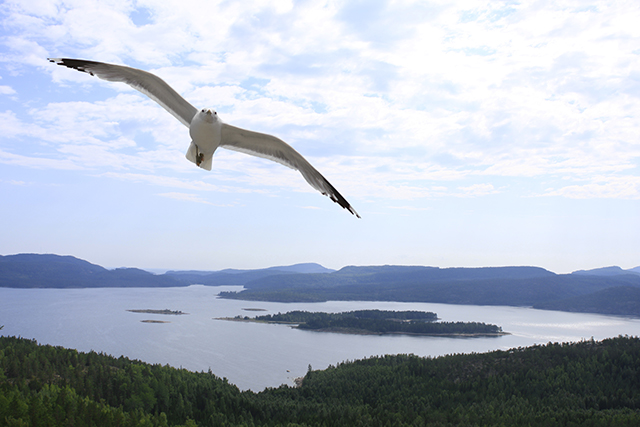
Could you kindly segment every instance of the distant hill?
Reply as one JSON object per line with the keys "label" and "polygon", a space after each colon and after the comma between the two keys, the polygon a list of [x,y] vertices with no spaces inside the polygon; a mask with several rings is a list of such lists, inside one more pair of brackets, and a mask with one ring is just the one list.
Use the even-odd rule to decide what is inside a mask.
{"label": "distant hill", "polygon": [[124,268],[113,270],[108,270],[102,267],[74,257],[49,254],[20,254],[16,255],[0,256],[0,287],[27,288],[69,288],[102,287],[159,287],[180,286],[184,285],[169,276],[157,275],[135,268]]}
{"label": "distant hill", "polygon": [[[220,295],[227,298],[289,302],[340,300],[425,302],[454,304],[529,306],[559,310],[563,310],[563,304],[575,311],[587,311],[587,306],[580,306],[571,299],[592,294],[611,288],[626,287],[640,289],[640,275],[631,274],[609,275],[585,274],[569,274],[559,275],[537,267],[446,268],[411,266],[375,266],[361,267],[349,266],[330,274],[284,275],[265,277],[245,283],[245,291],[236,293],[225,292]],[[598,294],[597,305],[588,307],[589,312],[635,315],[637,310],[629,305],[617,307],[618,295]]]}
{"label": "distant hill", "polygon": [[250,281],[275,275],[329,272],[334,271],[325,268],[318,264],[308,263],[254,270],[225,270],[217,272],[205,271],[169,271],[161,276],[136,268],[121,268],[110,270],[74,257],[49,254],[18,254],[16,255],[0,256],[0,287],[29,288],[142,287],[174,287],[200,284],[212,286],[231,285],[243,285]]}
{"label": "distant hill", "polygon": [[201,284],[211,286],[243,286],[250,282],[272,276],[304,274],[323,274],[335,271],[314,263],[306,263],[304,264],[297,264],[290,266],[285,266],[271,267],[263,269],[249,270],[227,269],[219,271],[208,272],[200,271],[169,271],[165,274],[172,277],[186,285],[193,284]]}
{"label": "distant hill", "polygon": [[[330,273],[336,271],[331,269],[326,268],[319,264],[315,263],[301,263],[288,266],[277,266],[266,268],[260,270],[267,271],[277,273],[281,272],[296,273],[306,274],[313,273]],[[256,271],[256,270],[223,269],[219,272],[233,274],[238,274]]]}
{"label": "distant hill", "polygon": [[317,264],[301,264],[253,270],[191,271],[170,271],[159,276],[133,267],[110,270],[71,256],[28,254],[0,256],[0,287],[33,288],[132,287],[171,287],[198,284],[213,286],[244,286],[242,292],[221,292],[222,297],[236,299],[287,302],[312,302],[338,300],[421,302],[478,305],[532,306],[546,309],[640,316],[640,274],[617,267],[610,267],[559,275],[542,268],[525,266],[473,268],[444,268],[420,266],[348,266],[334,272]]}
{"label": "distant hill", "polygon": [[278,274],[282,272],[301,273],[305,274],[310,273],[328,273],[336,271],[334,270],[326,268],[319,264],[315,263],[300,263],[289,266],[276,266],[263,269],[225,269],[217,271],[187,270],[180,270],[176,271],[172,270],[167,271],[166,274],[173,275],[183,275],[206,276],[220,274],[238,274],[251,273],[257,271],[272,272],[270,273]]}
{"label": "distant hill", "polygon": [[624,270],[617,266],[609,266],[611,267],[606,267],[588,270],[579,270],[572,273],[572,274],[585,275],[610,276],[622,275],[629,274],[635,274],[640,275],[640,267],[636,267],[635,269]]}

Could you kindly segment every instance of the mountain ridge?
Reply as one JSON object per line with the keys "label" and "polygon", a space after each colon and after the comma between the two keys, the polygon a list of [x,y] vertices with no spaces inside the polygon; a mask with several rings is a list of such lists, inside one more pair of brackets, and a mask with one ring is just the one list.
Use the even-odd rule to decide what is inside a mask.
{"label": "mountain ridge", "polygon": [[338,270],[327,269],[316,263],[306,263],[252,270],[188,271],[169,271],[163,274],[155,274],[136,268],[119,268],[110,270],[69,255],[41,254],[0,255],[0,287],[29,288],[159,287],[178,287],[196,284],[211,286],[243,286],[241,292],[221,292],[220,297],[227,298],[260,301],[291,302],[318,302],[330,300],[391,301],[479,305],[531,306],[535,308],[608,314],[640,316],[640,274],[617,267],[607,267],[591,270],[579,270],[570,274],[557,274],[540,267],[524,266],[484,267],[476,268],[386,265],[374,266],[346,266]]}
{"label": "mountain ridge", "polygon": [[617,266],[608,266],[594,269],[586,270],[578,270],[571,273],[571,274],[586,275],[609,276],[621,275],[630,274],[635,274],[640,275],[640,266],[631,269],[625,270]]}

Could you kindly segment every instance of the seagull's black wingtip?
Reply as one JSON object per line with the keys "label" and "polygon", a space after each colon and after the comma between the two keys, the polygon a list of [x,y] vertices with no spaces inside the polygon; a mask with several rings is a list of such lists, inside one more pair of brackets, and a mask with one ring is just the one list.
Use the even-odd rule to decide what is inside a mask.
{"label": "seagull's black wingtip", "polygon": [[339,202],[338,203],[344,208],[354,215],[359,219],[361,219],[361,217],[350,204],[343,199],[345,201],[346,205],[346,206]]}
{"label": "seagull's black wingtip", "polygon": [[58,65],[78,70],[78,71],[85,72],[91,75],[95,75],[93,72],[86,69],[87,66],[91,67],[92,66],[101,65],[102,63],[87,60],[83,60],[66,58],[47,58],[49,61]]}
{"label": "seagull's black wingtip", "polygon": [[323,194],[329,197],[333,201],[338,204],[342,207],[347,210],[358,218],[361,219],[360,215],[356,211],[336,189],[329,182],[325,180],[326,183],[332,191],[332,194],[327,193],[323,192]]}
{"label": "seagull's black wingtip", "polygon": [[361,217],[350,205],[347,207],[344,208],[346,209],[354,215],[359,219],[361,219]]}

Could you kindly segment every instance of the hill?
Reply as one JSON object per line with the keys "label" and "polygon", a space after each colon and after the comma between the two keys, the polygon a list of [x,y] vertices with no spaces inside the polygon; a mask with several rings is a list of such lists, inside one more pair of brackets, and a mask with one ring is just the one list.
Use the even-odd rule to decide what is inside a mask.
{"label": "hill", "polygon": [[604,267],[595,269],[587,270],[581,270],[575,271],[571,274],[589,275],[606,276],[626,275],[631,274],[635,274],[640,275],[640,266],[633,269],[625,270],[617,266],[611,266],[609,267]]}
{"label": "hill", "polygon": [[[220,295],[226,298],[288,302],[301,301],[312,302],[332,300],[394,301],[405,302],[425,302],[455,304],[531,306],[564,311],[565,304],[572,311],[585,311],[612,314],[637,315],[637,309],[630,304],[617,305],[618,297],[612,293],[597,293],[609,288],[624,287],[640,289],[640,275],[632,274],[601,275],[597,274],[570,274],[558,275],[538,267],[447,268],[400,266],[357,267],[350,266],[333,273],[320,275],[299,275],[266,277],[246,283],[243,292],[225,292]],[[572,298],[585,296],[595,294],[592,305],[578,305]]]}
{"label": "hill", "polygon": [[201,284],[209,286],[243,286],[249,282],[272,276],[285,275],[292,274],[329,273],[334,271],[315,263],[305,263],[288,266],[283,266],[271,267],[263,269],[248,270],[228,269],[217,271],[168,271],[165,274],[174,278],[187,285],[192,284]]}
{"label": "hill", "polygon": [[[335,272],[313,263],[252,270],[192,271],[172,271],[159,275],[133,268],[109,270],[97,265],[69,256],[28,254],[0,256],[0,287],[35,288],[126,287],[171,287],[198,284],[213,286],[244,286],[242,292],[222,292],[220,297],[237,299],[285,302],[318,302],[330,300],[425,302],[454,304],[527,306],[566,311],[579,311],[621,315],[638,315],[638,305],[634,305],[633,289],[640,289],[640,273],[613,267],[559,275],[542,268],[525,266],[472,268],[444,268],[421,266],[347,266]],[[608,292],[603,291],[618,288]]]}
{"label": "hill", "polygon": [[312,263],[253,270],[225,270],[217,272],[205,271],[169,271],[164,274],[158,275],[136,268],[121,268],[110,270],[74,257],[51,254],[18,254],[14,255],[0,256],[0,287],[25,288],[83,288],[106,287],[174,287],[200,284],[212,286],[233,285],[241,286],[251,281],[275,275],[292,274],[303,274],[307,272],[329,272],[334,271]]}
{"label": "hill", "polygon": [[18,254],[16,255],[0,256],[0,287],[29,288],[74,288],[97,287],[159,287],[182,286],[184,285],[169,276],[157,275],[135,268],[123,268],[112,270],[108,270],[102,267],[71,256],[62,256],[50,254]]}
{"label": "hill", "polygon": [[209,372],[198,373],[90,352],[84,353],[59,347],[41,346],[34,341],[12,337],[0,337],[0,419],[7,425],[56,426],[60,425],[165,427],[172,426],[406,426],[567,426],[571,425],[608,426],[640,426],[640,342],[638,338],[620,337],[597,342],[593,340],[570,344],[552,344],[487,353],[425,358],[409,355],[384,356],[344,363],[319,371],[310,369],[297,387],[281,386],[259,392],[241,392],[233,385]]}

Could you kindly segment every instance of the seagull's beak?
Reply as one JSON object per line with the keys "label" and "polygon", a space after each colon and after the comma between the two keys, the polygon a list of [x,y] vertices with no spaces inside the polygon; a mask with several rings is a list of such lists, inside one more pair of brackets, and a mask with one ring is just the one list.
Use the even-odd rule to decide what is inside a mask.
{"label": "seagull's beak", "polygon": [[212,113],[210,109],[209,108],[206,112],[207,115],[211,115]]}

